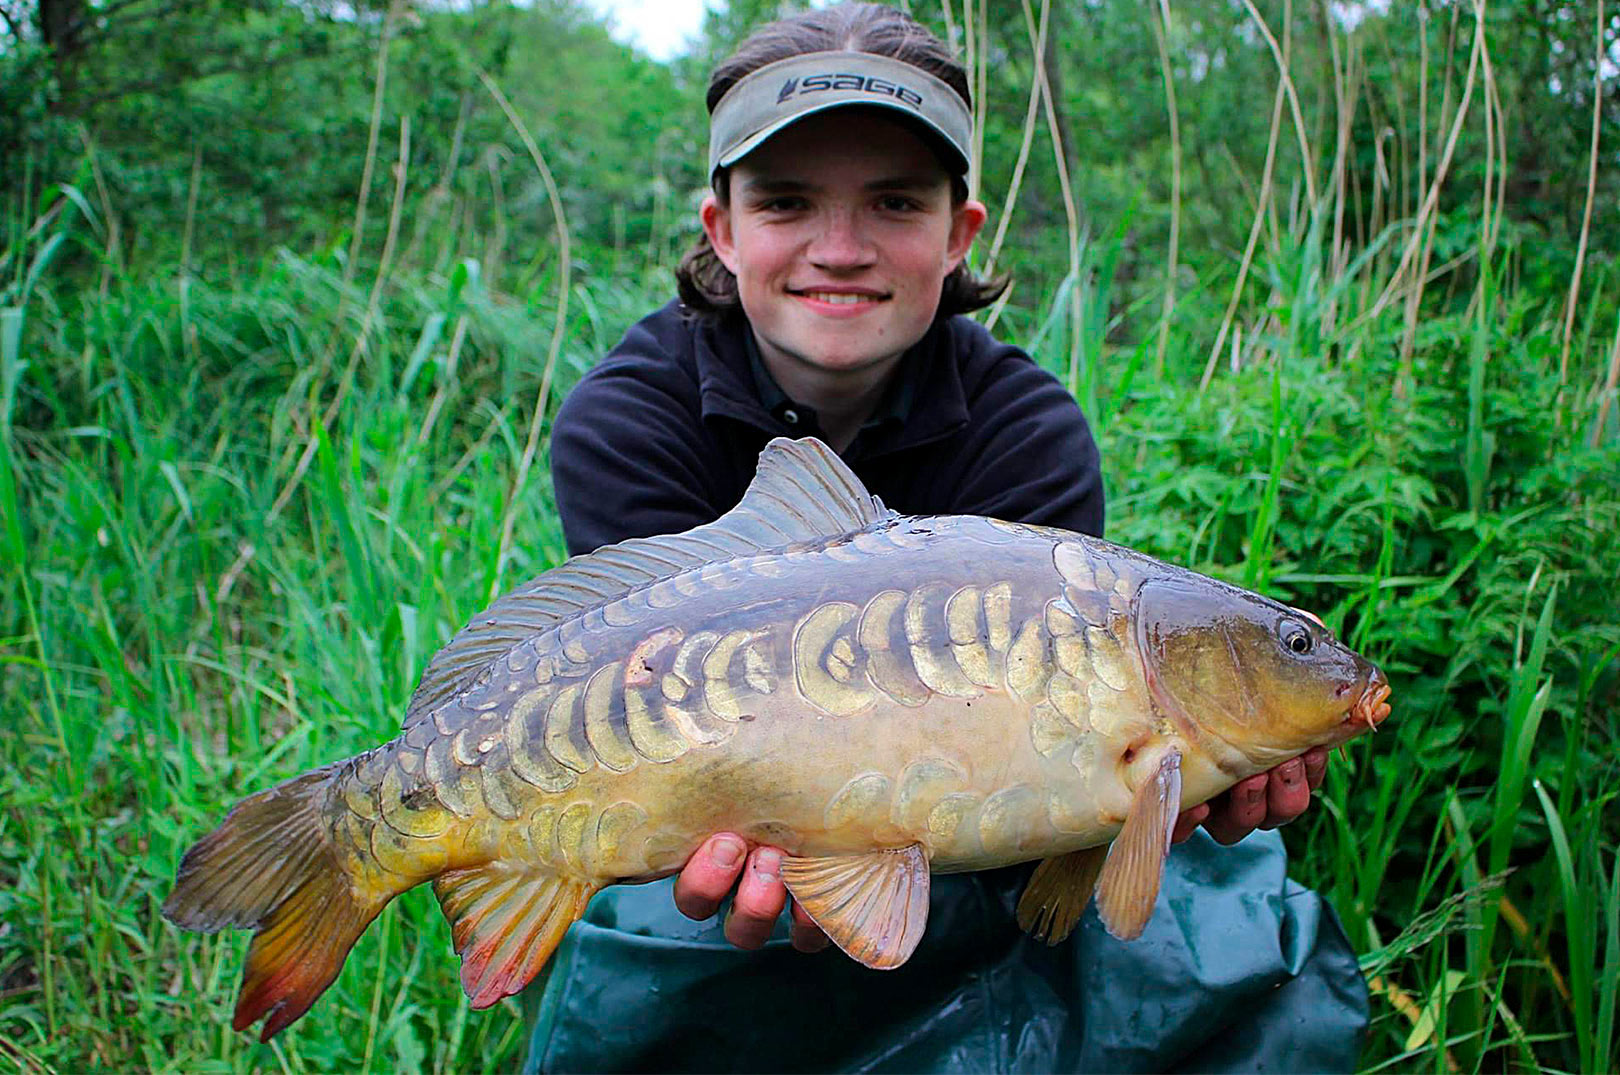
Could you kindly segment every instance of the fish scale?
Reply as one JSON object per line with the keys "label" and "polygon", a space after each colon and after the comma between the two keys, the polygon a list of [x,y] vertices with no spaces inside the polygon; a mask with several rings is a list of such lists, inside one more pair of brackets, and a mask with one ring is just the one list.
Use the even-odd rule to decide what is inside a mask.
{"label": "fish scale", "polygon": [[678,536],[633,540],[572,561],[496,600],[428,663],[396,740],[246,799],[186,854],[164,914],[186,929],[254,928],[233,1026],[263,1021],[265,1039],[301,1015],[333,979],[353,942],[388,901],[417,883],[432,882],[462,961],[462,983],[475,1007],[487,1007],[532,979],[596,890],[675,872],[711,832],[728,831],[783,849],[782,876],[798,903],[848,955],[877,970],[903,964],[922,933],[930,875],[1044,858],[1020,904],[1019,921],[1048,942],[1067,934],[1095,891],[1105,926],[1122,937],[1139,935],[1152,910],[1174,813],[1315,744],[1339,742],[1388,714],[1383,676],[1292,609],[1127,550],[1065,531],[965,516],[910,518],[885,510],[823,444],[773,441],[743,502],[721,519]]}
{"label": "fish scale", "polygon": [[[645,623],[656,606],[636,599],[676,580],[665,580],[606,605],[617,613],[589,614],[557,631],[589,651],[610,652],[624,648],[626,631],[643,686],[681,666],[702,668],[703,707],[689,708],[629,686],[628,662],[614,662],[556,677],[535,644],[517,648],[502,670],[473,692],[440,708],[433,722],[450,743],[447,766],[439,743],[429,781],[446,808],[465,818],[484,810],[527,829],[537,793],[564,792],[576,782],[573,774],[597,766],[620,774],[643,764],[673,762],[691,749],[725,743],[744,698],[771,694],[760,689],[782,675],[756,630],[697,631],[690,646],[681,630],[665,626],[647,633]],[[1034,641],[1035,677],[1046,686],[1048,703],[1031,723],[1032,743],[1046,756],[1071,747],[1089,728],[1082,711],[1088,704],[1071,675],[1084,674],[1086,643],[1079,617],[1058,601],[1049,601],[1014,625],[1012,582],[959,586],[931,580],[907,590],[884,589],[862,603],[816,602],[792,623],[791,676],[809,707],[844,717],[884,702],[919,704],[915,683],[928,695],[975,699],[992,690],[1012,690],[1004,659],[1014,636]],[[783,557],[757,557],[722,572],[706,566],[685,587],[689,600],[732,590],[743,572],[780,580]],[[965,832],[996,832],[1011,823],[1006,801],[986,805],[984,796],[966,794]],[[849,564],[856,543],[839,540],[820,550],[794,550],[801,569],[813,570],[816,553]],[[857,558],[917,552],[911,542],[863,542]],[[872,640],[883,637],[880,654],[894,654],[896,637],[905,639],[897,664],[874,674]],[[570,816],[570,843],[586,843],[591,812],[581,809]],[[992,647],[984,602],[989,591],[1002,644]],[[535,678],[546,680],[501,710],[499,700]],[[491,740],[499,725],[506,752],[479,751],[475,744]],[[533,791],[497,782],[508,765]],[[544,714],[538,739],[528,733],[532,714]],[[1008,789],[1032,813],[1029,797]],[[860,622],[869,626],[865,641],[854,628]],[[547,705],[570,690],[566,705]],[[577,847],[560,858],[585,858]],[[526,675],[532,666],[546,671],[539,678]],[[618,832],[612,842],[615,853],[625,837]],[[1088,628],[1114,641],[1104,628]]]}
{"label": "fish scale", "polygon": [[[1125,692],[1122,643],[1105,627],[1089,624],[1066,595],[1034,604],[1009,580],[956,586],[931,576],[903,591],[888,586],[862,601],[807,601],[793,589],[796,576],[776,568],[791,557],[800,572],[818,571],[817,557],[848,565],[856,542],[841,540],[779,556],[759,556],[718,570],[711,564],[612,601],[619,614],[588,613],[557,628],[557,636],[598,654],[629,651],[630,659],[574,668],[557,676],[535,642],[532,666],[549,669],[543,684],[502,709],[497,704],[532,664],[510,660],[472,692],[435,712],[435,724],[451,743],[430,746],[429,782],[449,811],[463,819],[485,811],[525,829],[540,796],[567,790],[589,769],[624,775],[639,766],[673,763],[694,749],[720,747],[735,732],[747,700],[769,703],[778,679],[795,683],[801,709],[844,718],[887,704],[916,706],[933,697],[973,701],[990,693],[1041,696],[1029,722],[1030,745],[1045,758],[1068,757],[1092,728],[1089,712],[1112,701],[1089,696],[1081,679],[1095,673],[1106,691]],[[965,790],[950,805],[953,858],[1019,845],[1002,831],[1050,825],[1052,809],[1066,820],[1074,812],[1064,803],[1039,805],[1024,785],[1012,785],[1000,799]],[[637,599],[661,586],[684,591],[697,619],[731,616],[731,594],[744,574],[786,583],[760,596],[773,613],[761,625],[723,631],[649,626],[654,605]],[[628,833],[616,833],[611,852],[582,850],[591,840],[594,803],[571,814],[569,850],[546,860],[607,862],[623,852],[622,869],[668,868],[629,852]],[[934,534],[998,548],[1025,532],[980,521],[930,520]],[[920,562],[916,543],[879,534],[853,554],[859,559]],[[697,705],[680,707],[660,686],[679,666],[698,690]],[[992,646],[985,594],[991,594],[1000,645]],[[506,749],[498,754],[476,748],[499,730]],[[490,782],[509,766],[529,787]],[[653,830],[639,835],[642,843],[680,844]],[[528,735],[530,713],[544,713],[540,737]],[[779,610],[785,601],[805,609],[784,623]],[[835,795],[828,817],[847,811],[848,802]],[[1112,602],[1119,573],[1104,567]],[[894,562],[881,562],[883,581],[893,579]],[[546,704],[571,690],[564,706]],[[1083,579],[1099,574],[1087,559]],[[1020,639],[1016,662],[1007,658]]]}

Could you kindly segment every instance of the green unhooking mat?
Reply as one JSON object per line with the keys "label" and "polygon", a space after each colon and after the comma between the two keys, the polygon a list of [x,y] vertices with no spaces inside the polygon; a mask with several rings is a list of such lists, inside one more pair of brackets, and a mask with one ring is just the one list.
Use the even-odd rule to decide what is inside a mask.
{"label": "green unhooking mat", "polygon": [[612,888],[598,895],[525,1000],[534,1021],[526,1072],[732,1071],[1017,1072],[1082,1071],[1318,1072],[1354,1069],[1368,1017],[1366,986],[1334,912],[1317,894],[1286,878],[1281,837],[1260,832],[1232,848],[1219,847],[1201,831],[1172,853],[1156,910],[1142,938],[1122,943],[1106,933],[1090,909],[1070,940],[1052,949],[1021,934],[1013,912],[1030,866],[935,878],[926,935],[910,961],[892,972],[868,971],[833,948],[812,956],[791,950],[784,919],[772,941],[757,953],[735,950],[721,936],[720,918],[695,924],[675,911],[668,881]]}

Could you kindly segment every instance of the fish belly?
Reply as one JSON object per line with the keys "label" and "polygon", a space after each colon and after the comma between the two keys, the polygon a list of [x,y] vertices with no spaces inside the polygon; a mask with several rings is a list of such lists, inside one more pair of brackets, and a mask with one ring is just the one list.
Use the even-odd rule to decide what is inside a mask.
{"label": "fish belly", "polygon": [[1026,707],[1005,697],[977,701],[941,699],[919,708],[885,707],[856,719],[766,713],[743,726],[722,746],[620,774],[593,773],[568,792],[539,803],[526,822],[509,829],[527,833],[536,849],[555,848],[548,857],[607,880],[652,878],[678,870],[707,835],[728,830],[801,856],[838,855],[922,843],[937,873],[979,869],[1058,854],[1105,841],[1119,827],[1129,796],[1096,736],[1076,736],[1069,750],[1047,757],[1035,749]]}

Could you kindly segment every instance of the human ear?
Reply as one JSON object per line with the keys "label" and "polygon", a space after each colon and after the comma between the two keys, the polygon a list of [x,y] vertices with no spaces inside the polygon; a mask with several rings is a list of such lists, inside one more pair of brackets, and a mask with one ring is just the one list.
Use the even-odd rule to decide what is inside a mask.
{"label": "human ear", "polygon": [[952,218],[946,253],[947,271],[951,270],[964,259],[973,242],[987,221],[987,210],[983,203],[976,200],[969,199],[952,208]]}
{"label": "human ear", "polygon": [[721,203],[717,196],[711,193],[704,198],[700,207],[700,220],[711,247],[724,266],[735,275],[737,271],[735,245],[733,238],[729,208]]}

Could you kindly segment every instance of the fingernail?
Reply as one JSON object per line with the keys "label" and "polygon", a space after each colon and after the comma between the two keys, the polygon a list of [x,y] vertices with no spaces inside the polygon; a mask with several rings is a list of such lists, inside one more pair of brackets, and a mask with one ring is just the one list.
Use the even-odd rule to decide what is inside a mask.
{"label": "fingernail", "polygon": [[1263,789],[1257,788],[1252,788],[1245,791],[1246,800],[1248,805],[1258,805],[1264,797],[1264,793]]}
{"label": "fingernail", "polygon": [[741,859],[745,851],[744,845],[739,841],[732,839],[716,840],[711,846],[711,860],[715,866],[728,869],[734,867]]}
{"label": "fingernail", "polygon": [[1303,765],[1290,763],[1279,769],[1279,775],[1285,785],[1289,787],[1295,786],[1300,782]]}
{"label": "fingernail", "polygon": [[781,859],[780,853],[772,850],[761,850],[756,856],[754,862],[754,872],[762,880],[773,882],[777,880],[780,871]]}

